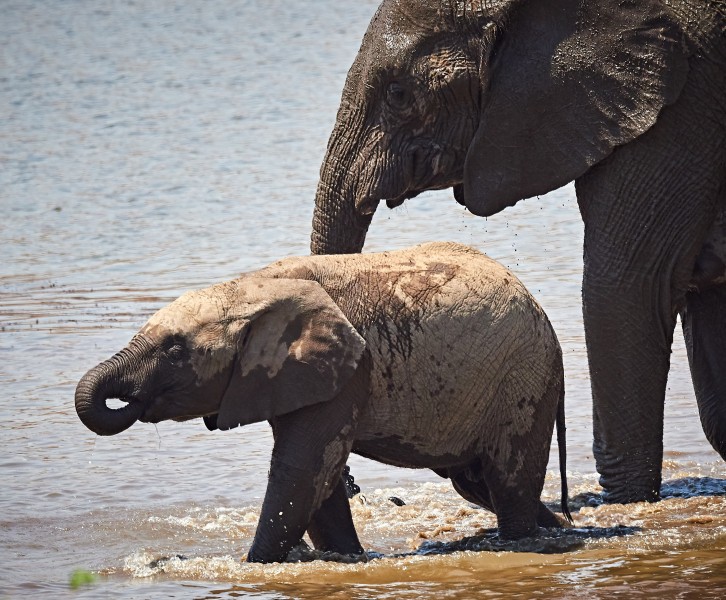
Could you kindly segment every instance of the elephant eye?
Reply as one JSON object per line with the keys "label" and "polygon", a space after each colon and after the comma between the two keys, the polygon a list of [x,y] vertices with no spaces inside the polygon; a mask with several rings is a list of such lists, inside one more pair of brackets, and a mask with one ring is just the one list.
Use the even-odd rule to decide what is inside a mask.
{"label": "elephant eye", "polygon": [[409,90],[398,82],[393,82],[389,84],[386,94],[387,103],[393,108],[398,109],[404,109],[411,103],[412,95]]}

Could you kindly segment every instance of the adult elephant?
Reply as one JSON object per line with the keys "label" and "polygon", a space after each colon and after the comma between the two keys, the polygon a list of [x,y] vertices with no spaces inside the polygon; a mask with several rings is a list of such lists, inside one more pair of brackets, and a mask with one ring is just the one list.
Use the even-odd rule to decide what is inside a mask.
{"label": "adult elephant", "polygon": [[617,502],[657,500],[661,480],[663,409],[673,331],[680,310],[702,424],[712,446],[726,458],[726,234],[726,19],[724,2],[575,0],[478,2],[386,0],[373,18],[347,78],[335,127],[330,138],[316,197],[311,249],[315,253],[358,253],[380,199],[393,208],[424,190],[453,187],[456,199],[476,215],[490,216],[522,199],[543,194],[575,179],[579,206],[585,225],[583,307],[593,397],[594,455],[607,500]]}

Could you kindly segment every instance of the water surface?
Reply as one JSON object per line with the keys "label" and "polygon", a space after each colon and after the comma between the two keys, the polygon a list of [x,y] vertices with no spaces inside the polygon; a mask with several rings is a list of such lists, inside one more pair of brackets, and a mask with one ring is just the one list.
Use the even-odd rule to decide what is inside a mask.
{"label": "water surface", "polygon": [[[665,455],[666,500],[654,505],[585,506],[573,514],[583,533],[573,550],[551,554],[498,552],[413,553],[424,544],[454,543],[494,527],[493,515],[473,508],[431,472],[394,469],[356,457],[350,460],[363,493],[351,502],[364,547],[385,557],[361,566],[320,562],[254,567],[240,562],[252,539],[265,483],[272,437],[264,423],[222,433],[208,433],[200,421],[138,425],[113,438],[98,438],[82,426],[73,408],[74,385],[86,370],[121,348],[153,312],[186,290],[228,279],[286,255],[307,253],[317,175],[345,76],[376,2],[252,2],[136,0],[132,1],[3,2],[0,24],[0,378],[1,384],[0,597],[227,598],[360,598],[589,596],[721,597],[726,589],[726,471],[701,432],[680,331],[676,335],[666,406]],[[441,238],[472,244],[513,269],[544,305],[563,345],[567,381],[568,466],[572,495],[598,490],[591,450],[590,397],[580,302],[582,227],[571,185],[485,220],[468,214],[447,192],[426,193],[392,212],[382,208],[376,216],[365,250],[384,250]],[[80,567],[101,574],[95,586],[69,591],[69,574]],[[543,498],[556,503],[559,486],[554,453]],[[596,535],[619,524],[634,528],[610,537]],[[399,496],[407,505],[395,507],[388,497]]]}

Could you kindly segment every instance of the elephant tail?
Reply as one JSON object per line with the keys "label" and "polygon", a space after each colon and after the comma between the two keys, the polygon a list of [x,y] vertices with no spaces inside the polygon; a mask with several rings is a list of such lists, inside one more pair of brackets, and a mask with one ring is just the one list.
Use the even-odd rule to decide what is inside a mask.
{"label": "elephant tail", "polygon": [[565,398],[564,397],[565,393],[564,380],[563,380],[557,409],[556,420],[556,431],[559,454],[559,461],[561,481],[561,507],[562,513],[569,523],[574,523],[568,505],[568,488],[566,470],[566,459],[567,455],[566,450]]}

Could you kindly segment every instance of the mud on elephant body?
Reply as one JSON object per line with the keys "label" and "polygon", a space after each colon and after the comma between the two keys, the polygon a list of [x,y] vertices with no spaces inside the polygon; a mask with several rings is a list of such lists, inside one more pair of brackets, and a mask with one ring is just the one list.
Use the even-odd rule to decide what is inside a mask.
{"label": "mud on elephant body", "polygon": [[[513,274],[478,251],[456,244],[435,243],[389,253],[288,258],[247,276],[185,295],[157,313],[120,353],[89,371],[78,384],[75,404],[80,418],[91,430],[104,435],[118,433],[138,420],[149,422],[205,417],[208,424],[223,430],[268,419],[273,427],[274,443],[268,486],[249,561],[281,561],[307,530],[317,549],[362,554],[341,475],[350,452],[400,467],[429,468],[452,480],[454,487],[467,499],[496,513],[501,536],[515,538],[532,534],[538,526],[559,526],[559,521],[540,501],[553,427],[557,419],[564,513],[566,509],[563,367],[560,346],[544,312]],[[108,409],[106,400],[117,396],[129,403],[123,410]]]}
{"label": "mud on elephant body", "polygon": [[330,254],[361,251],[372,217],[382,199],[392,208],[426,190],[453,187],[455,198],[476,215],[490,216],[522,199],[548,192],[574,180],[584,227],[583,311],[593,396],[594,452],[603,487],[610,501],[656,500],[661,480],[664,399],[675,320],[681,314],[700,414],[709,443],[726,459],[726,215],[726,12],[725,3],[696,0],[553,0],[547,3],[535,0],[384,0],[372,20],[346,80],[337,119],[321,169],[313,221],[312,252]]}

